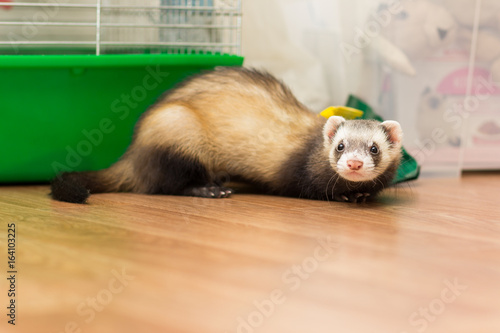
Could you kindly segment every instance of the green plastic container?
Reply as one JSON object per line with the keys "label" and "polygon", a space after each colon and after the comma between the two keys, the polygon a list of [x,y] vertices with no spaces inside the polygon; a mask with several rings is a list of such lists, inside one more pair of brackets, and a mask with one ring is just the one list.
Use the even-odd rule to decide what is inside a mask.
{"label": "green plastic container", "polygon": [[188,76],[200,71],[220,66],[242,66],[243,57],[224,55],[131,54],[127,55],[32,55],[0,56],[0,94],[1,98],[0,115],[0,183],[48,181],[61,171],[97,170],[108,167],[122,155],[131,141],[134,125],[140,115],[165,91]]}

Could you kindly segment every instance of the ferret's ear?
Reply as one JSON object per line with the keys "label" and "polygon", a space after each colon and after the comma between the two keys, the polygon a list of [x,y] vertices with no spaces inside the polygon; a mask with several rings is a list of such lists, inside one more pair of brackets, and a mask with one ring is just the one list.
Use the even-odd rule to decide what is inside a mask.
{"label": "ferret's ear", "polygon": [[387,135],[389,140],[392,144],[396,146],[400,146],[402,145],[403,133],[400,125],[397,121],[393,121],[389,120],[391,121],[385,121],[381,123],[381,125],[384,129]]}
{"label": "ferret's ear", "polygon": [[332,138],[333,138],[337,131],[339,127],[346,120],[342,117],[338,116],[331,116],[327,121],[323,128],[324,142],[325,146],[328,148],[331,143]]}

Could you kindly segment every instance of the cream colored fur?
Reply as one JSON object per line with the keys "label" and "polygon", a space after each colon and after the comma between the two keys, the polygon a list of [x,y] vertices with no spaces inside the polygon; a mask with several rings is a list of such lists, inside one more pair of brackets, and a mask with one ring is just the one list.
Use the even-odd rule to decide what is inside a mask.
{"label": "cream colored fur", "polygon": [[276,179],[283,165],[293,153],[303,146],[304,139],[310,136],[311,131],[320,130],[324,121],[295,100],[288,91],[284,91],[282,85],[274,84],[266,89],[260,84],[251,84],[247,78],[243,79],[240,73],[229,70],[225,76],[210,74],[192,81],[169,96],[150,111],[140,124],[134,147],[159,147],[173,149],[185,156],[195,156],[214,173],[222,171],[232,174],[245,176],[258,181],[271,182]]}

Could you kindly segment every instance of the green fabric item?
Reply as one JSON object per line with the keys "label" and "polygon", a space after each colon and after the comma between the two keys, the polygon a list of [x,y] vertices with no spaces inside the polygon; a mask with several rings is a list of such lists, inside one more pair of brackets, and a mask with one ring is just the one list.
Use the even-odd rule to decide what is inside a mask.
{"label": "green fabric item", "polygon": [[[401,164],[398,169],[397,175],[393,182],[395,184],[407,181],[414,180],[418,178],[420,173],[420,167],[415,159],[402,147],[402,159]],[[355,108],[364,112],[364,113],[361,119],[374,119],[382,122],[383,118],[376,114],[370,106],[355,96],[354,95],[350,95],[346,104],[346,106],[350,107]]]}

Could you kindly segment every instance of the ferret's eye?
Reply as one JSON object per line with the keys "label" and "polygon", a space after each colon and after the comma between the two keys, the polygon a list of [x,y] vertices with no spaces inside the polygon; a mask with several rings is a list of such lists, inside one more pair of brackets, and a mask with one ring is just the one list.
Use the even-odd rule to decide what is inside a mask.
{"label": "ferret's eye", "polygon": [[374,145],[370,148],[370,152],[375,155],[379,153],[379,152],[378,148]]}
{"label": "ferret's eye", "polygon": [[342,152],[345,148],[344,144],[342,143],[340,143],[337,147],[336,149],[338,152]]}

